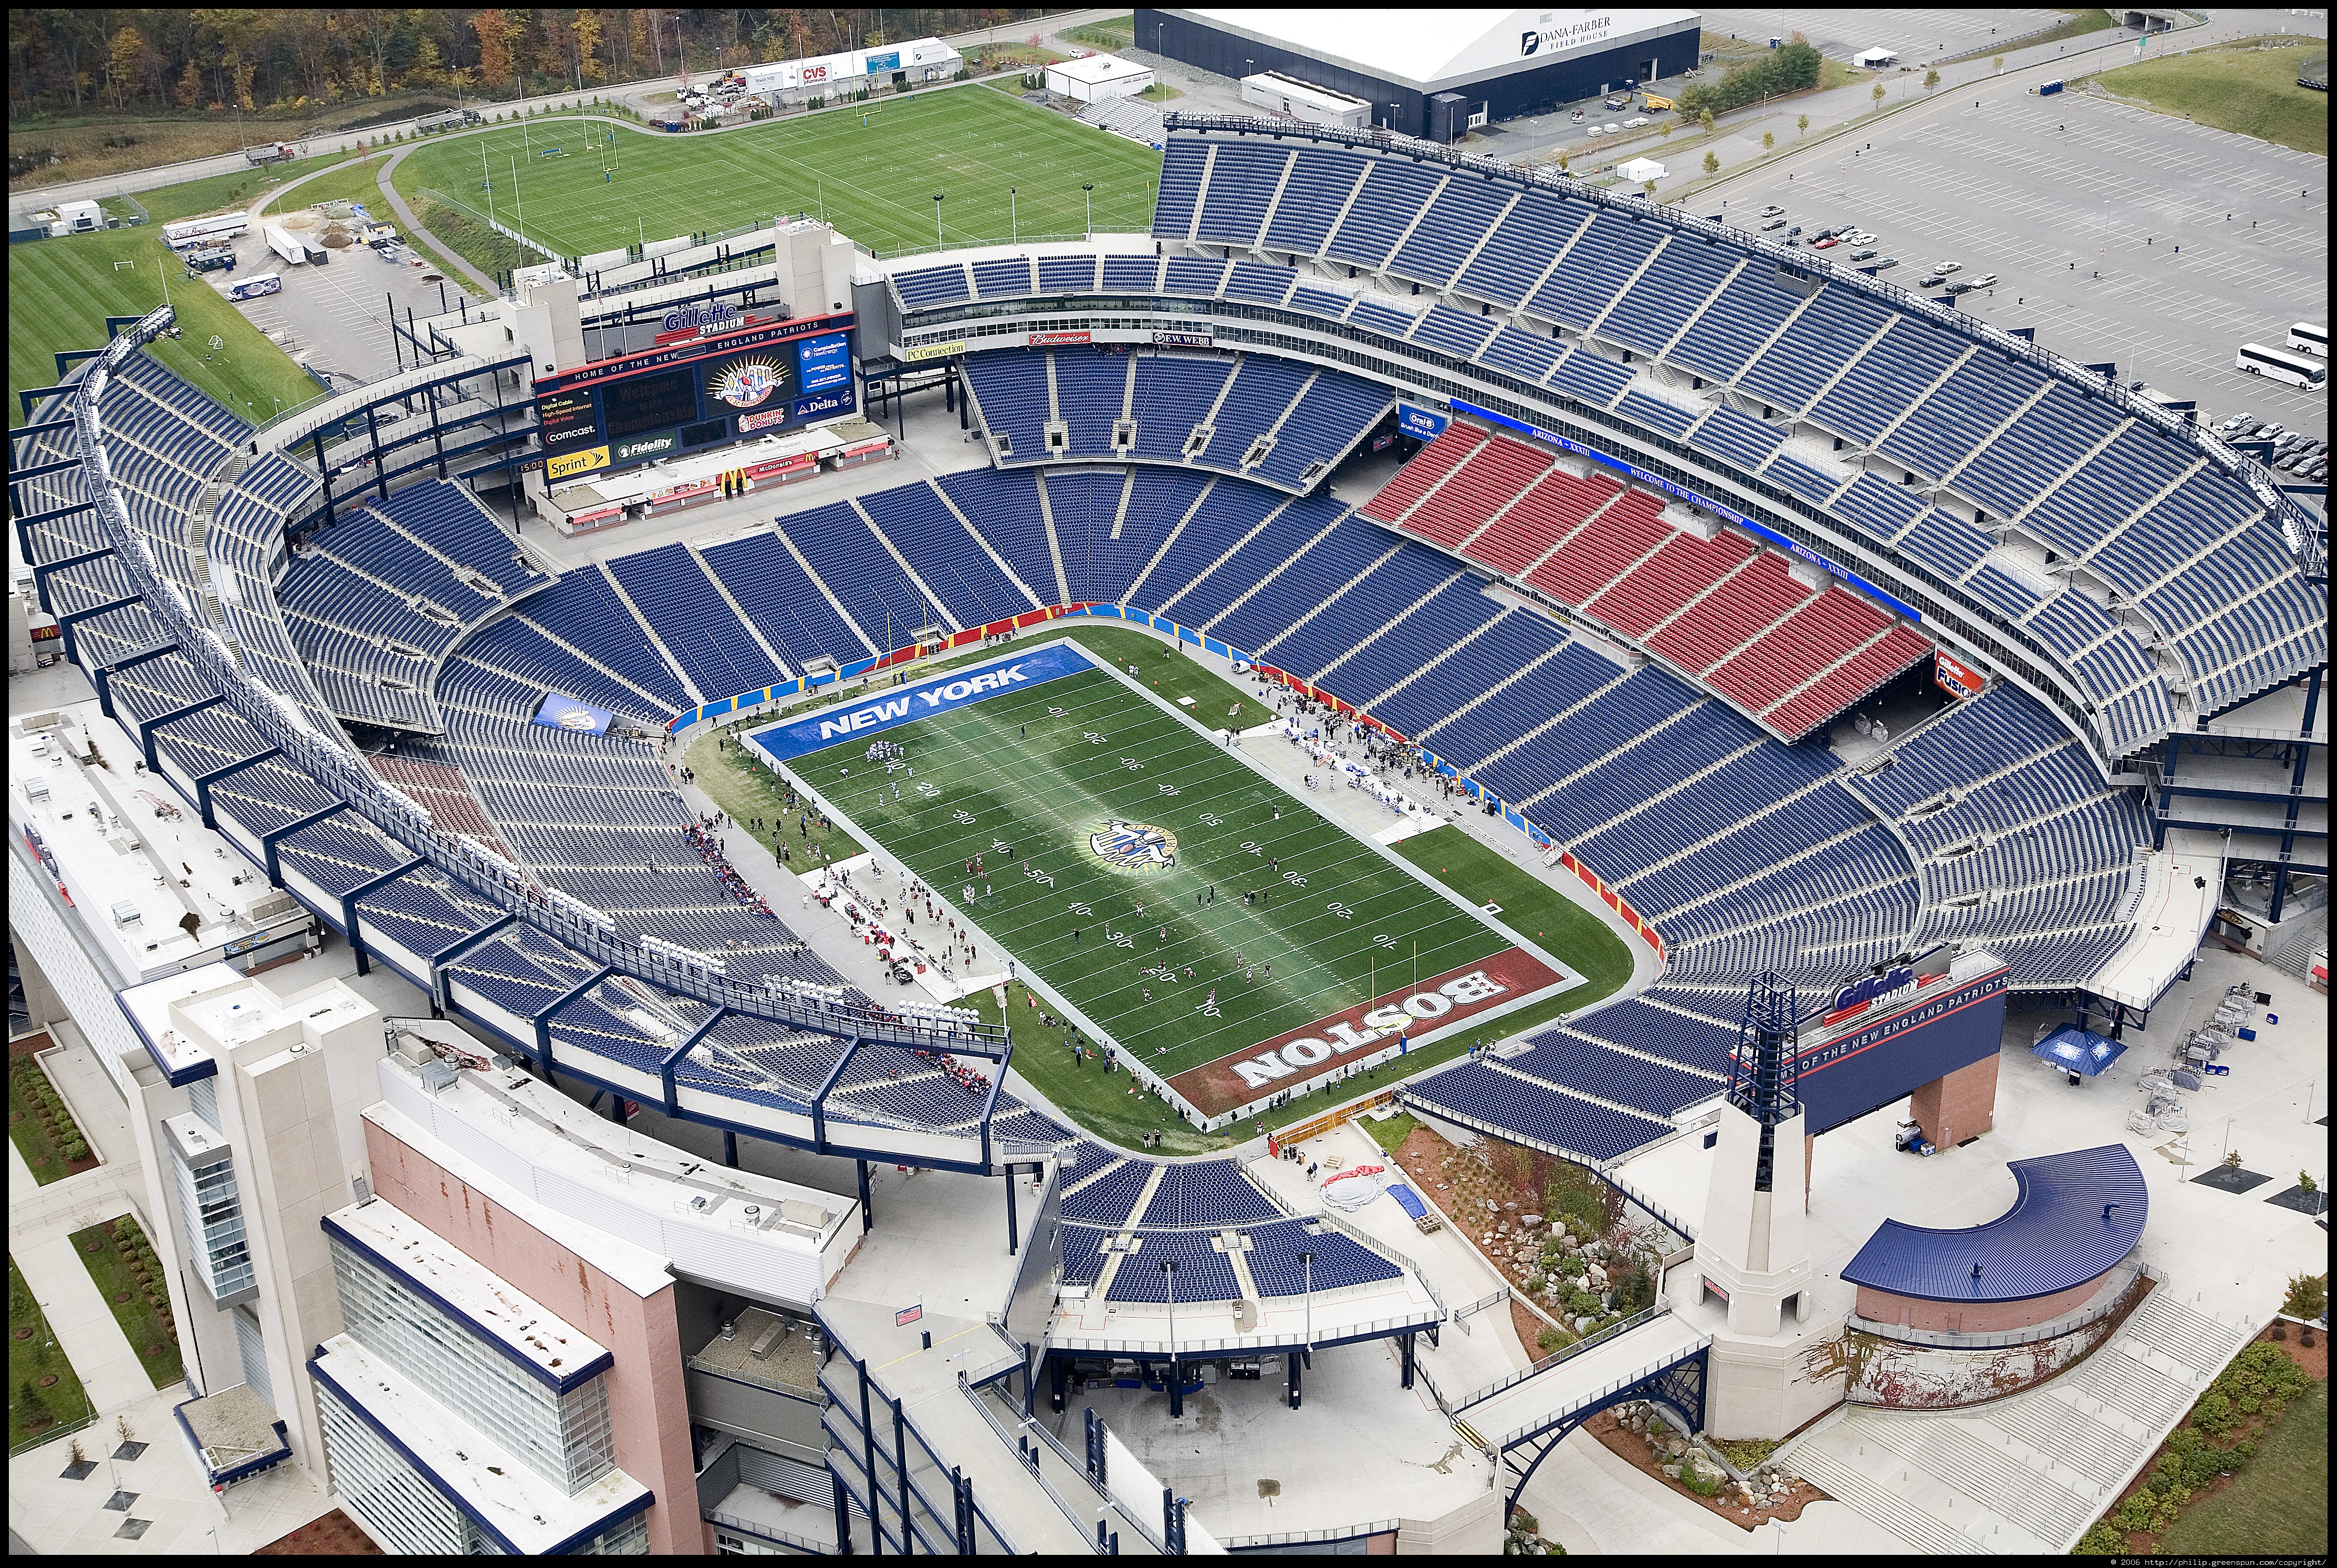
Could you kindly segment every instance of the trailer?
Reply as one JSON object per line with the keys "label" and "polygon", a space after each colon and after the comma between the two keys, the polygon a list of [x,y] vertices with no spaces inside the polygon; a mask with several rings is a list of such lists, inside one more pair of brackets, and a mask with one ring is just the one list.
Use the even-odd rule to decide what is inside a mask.
{"label": "trailer", "polygon": [[279,161],[292,160],[298,156],[297,149],[291,143],[271,143],[242,149],[248,163],[256,166],[265,166]]}
{"label": "trailer", "polygon": [[305,266],[309,258],[306,244],[279,225],[269,224],[263,227],[263,237],[269,248],[287,266]]}
{"label": "trailer", "polygon": [[173,250],[185,251],[201,247],[223,243],[249,233],[249,215],[240,211],[230,214],[220,214],[176,221],[163,225],[161,232],[164,244]]}
{"label": "trailer", "polygon": [[280,274],[272,272],[258,275],[237,283],[230,284],[226,292],[228,298],[233,301],[244,301],[281,291],[282,282]]}

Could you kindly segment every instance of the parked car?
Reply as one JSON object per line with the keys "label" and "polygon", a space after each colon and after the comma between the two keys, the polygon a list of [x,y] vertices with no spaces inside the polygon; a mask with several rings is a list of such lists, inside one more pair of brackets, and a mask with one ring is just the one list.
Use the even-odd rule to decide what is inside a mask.
{"label": "parked car", "polygon": [[1863,263],[1873,259],[1877,254],[1875,249],[1869,248],[1855,251],[1851,258],[1853,263]]}
{"label": "parked car", "polygon": [[1946,280],[1938,272],[1931,272],[1918,280],[1916,287],[1920,288],[1926,288],[1937,286]]}
{"label": "parked car", "polygon": [[1873,268],[1878,271],[1893,268],[1900,264],[1898,258],[1890,257],[1884,257],[1873,262]]}
{"label": "parked car", "polygon": [[1761,228],[1764,232],[1771,232],[1785,227],[1785,219],[1781,217],[1773,217],[1762,224]]}
{"label": "parked car", "polygon": [[1759,215],[1765,219],[1782,215],[1785,209],[1781,206],[1773,204],[1764,208]]}
{"label": "parked car", "polygon": [[2255,422],[2251,414],[2244,412],[2228,418],[2217,426],[2217,433],[2227,437],[2236,435],[2254,427]]}
{"label": "parked car", "polygon": [[1943,261],[1936,264],[1935,270],[1943,276],[1952,275],[1962,270],[1962,263],[1952,261]]}
{"label": "parked car", "polygon": [[1832,239],[1837,237],[1841,231],[1837,229],[1830,227],[1817,230],[1813,239],[1818,241]]}
{"label": "parked car", "polygon": [[1836,247],[1841,243],[1838,239],[1829,236],[1825,236],[1817,239],[1813,242],[1814,248],[1822,249]]}
{"label": "parked car", "polygon": [[1970,282],[1962,280],[1953,280],[1947,283],[1945,292],[1950,296],[1957,296],[1972,289],[1974,286]]}
{"label": "parked car", "polygon": [[1797,237],[1802,235],[1804,231],[1802,225],[1794,225],[1787,229],[1788,237]]}
{"label": "parked car", "polygon": [[1972,280],[1972,287],[1976,288],[1984,288],[1992,287],[1998,281],[1998,274],[1989,273]]}

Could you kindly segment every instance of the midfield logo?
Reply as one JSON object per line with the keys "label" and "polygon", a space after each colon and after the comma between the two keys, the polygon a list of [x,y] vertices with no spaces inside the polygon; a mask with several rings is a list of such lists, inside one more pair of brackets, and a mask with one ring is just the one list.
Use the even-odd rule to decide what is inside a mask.
{"label": "midfield logo", "polygon": [[1090,836],[1090,850],[1115,870],[1136,872],[1175,866],[1178,841],[1174,833],[1157,826],[1107,818]]}

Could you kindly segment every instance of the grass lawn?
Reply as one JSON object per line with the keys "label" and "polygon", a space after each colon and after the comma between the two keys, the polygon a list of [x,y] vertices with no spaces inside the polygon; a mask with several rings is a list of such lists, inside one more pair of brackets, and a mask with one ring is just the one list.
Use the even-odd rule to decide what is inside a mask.
{"label": "grass lawn", "polygon": [[38,1184],[45,1184],[94,1167],[98,1162],[87,1154],[77,1159],[67,1159],[67,1147],[77,1143],[86,1150],[86,1144],[71,1114],[54,1090],[39,1063],[30,1055],[13,1056],[9,1063],[8,1104],[10,1135]]}
{"label": "grass lawn", "polygon": [[86,1393],[61,1347],[55,1343],[39,1307],[12,1257],[8,1266],[10,1307],[9,1431],[12,1449],[38,1442],[44,1431],[78,1429],[92,1413]]}
{"label": "grass lawn", "polygon": [[[897,800],[841,776],[846,768],[879,779],[858,736],[789,764],[928,884],[963,906],[963,885],[977,886],[973,911],[990,938],[1050,982],[1110,1037],[1165,1077],[1358,1004],[1397,983],[1417,941],[1420,974],[1433,975],[1482,959],[1510,943],[1230,755],[1100,670],[1088,669],[891,729],[916,772]],[[1090,851],[1089,839],[1116,822],[1153,824],[1175,840],[1123,870]],[[1002,955],[977,950],[949,967],[975,974],[1002,969]]]}
{"label": "grass lawn", "polygon": [[386,147],[374,151],[362,160],[352,156],[337,167],[332,167],[290,189],[269,209],[270,215],[294,212],[334,200],[348,200],[364,205],[376,219],[393,221],[387,203],[379,191],[376,176],[393,151]]}
{"label": "grass lawn", "polygon": [[[916,770],[896,801],[866,758],[867,736],[789,756],[785,764],[914,875],[962,906],[967,881],[979,887],[972,911],[992,943],[947,966],[965,974],[997,973],[1008,954],[1149,1068],[1168,1078],[1403,989],[1412,975],[1415,943],[1422,978],[1474,967],[1514,946],[1511,930],[1544,933],[1535,940],[1590,978],[1567,993],[1572,1006],[1609,993],[1628,977],[1631,957],[1601,924],[1489,852],[1414,856],[1430,875],[1417,878],[1164,709],[1183,706],[1203,726],[1256,724],[1266,712],[1257,698],[1140,632],[1057,623],[1120,671],[1135,663],[1142,695],[1103,670],[1081,670],[885,730]],[[1169,1125],[1126,1093],[1127,1081],[1074,1063],[1064,1038],[1028,1027],[1040,1010],[1018,994],[1008,1002],[1026,1076],[1065,1110],[1116,1141]],[[1174,845],[1129,869],[1104,861],[1089,842],[1110,823],[1140,823],[1175,836]],[[1363,1092],[1467,1049],[1472,1030],[1349,1081]],[[1470,902],[1502,901],[1509,928],[1445,897],[1433,882],[1440,863]],[[926,920],[899,927],[934,950],[948,947]],[[1477,847],[1447,829],[1421,840]],[[743,775],[760,765],[739,758],[723,771]],[[988,863],[971,880],[964,864],[977,853]]]}
{"label": "grass lawn", "polygon": [[1064,30],[1061,36],[1082,44],[1109,52],[1130,48],[1134,44],[1134,17],[1131,14]]}
{"label": "grass lawn", "polygon": [[2295,1402],[2258,1446],[2256,1456],[2239,1471],[2230,1485],[2189,1506],[2159,1539],[2158,1553],[2174,1556],[2326,1556],[2329,1543],[2328,1455],[2328,1386],[2325,1378]]}
{"label": "grass lawn", "polygon": [[[144,1235],[135,1218],[127,1215],[73,1233],[71,1239],[91,1277],[157,1388],[169,1388],[183,1379],[183,1363],[174,1324],[170,1321],[166,1284],[152,1264],[145,1262]],[[149,1283],[141,1285],[131,1271],[133,1257],[148,1271]]]}
{"label": "grass lawn", "polygon": [[1125,1072],[1105,1072],[1093,1051],[1076,1060],[1061,1030],[1050,1031],[1033,1022],[1050,1005],[1019,982],[1008,986],[1008,1007],[1002,1012],[992,989],[985,988],[962,999],[957,1005],[975,1008],[987,1022],[1012,1022],[1015,1030],[1014,1069],[1084,1130],[1120,1147],[1139,1148],[1146,1134],[1159,1135],[1158,1152],[1169,1155],[1202,1154],[1228,1147],[1248,1135],[1247,1127],[1236,1126],[1216,1134],[1198,1131],[1183,1121],[1164,1101],[1141,1089],[1131,1095],[1132,1081]]}
{"label": "grass lawn", "polygon": [[[1416,1047],[1398,1064],[1387,1064],[1345,1082],[1339,1093],[1367,1093],[1465,1053],[1478,1033],[1495,1039],[1550,1023],[1561,1011],[1576,1010],[1612,993],[1629,979],[1634,954],[1600,921],[1553,889],[1456,829],[1445,826],[1399,842],[1393,849],[1428,876],[1462,896],[1470,904],[1499,903],[1503,912],[1493,920],[1554,953],[1586,976],[1584,985],[1488,1022],[1483,1031],[1470,1030],[1447,1040]],[[1017,1067],[1051,1099],[1092,1131],[1130,1147],[1143,1132],[1166,1132],[1162,1147],[1170,1152],[1199,1153],[1223,1144],[1223,1139],[1191,1132],[1149,1096],[1128,1096],[1126,1077],[1102,1074],[1091,1058],[1082,1065],[1073,1059],[1061,1036],[1031,1027],[1031,1021],[1049,1006],[1042,998],[1033,1007],[1022,987],[1013,988],[1006,1018],[1017,1026]],[[1183,706],[1206,725],[1226,724],[1244,728],[1261,721],[1269,712],[1255,694],[1217,676],[1198,660],[1180,656],[1156,637],[1129,628],[1074,618],[1048,624],[1041,635],[1048,640],[1066,637],[1120,669],[1135,663],[1144,687],[1171,706]],[[784,806],[781,784],[751,753],[719,748],[717,736],[710,735],[695,743],[686,758],[700,787],[735,817],[758,815],[792,823],[795,815]],[[1001,891],[996,896],[1002,902],[1020,901],[1012,913],[1024,912],[1038,923],[1032,931],[1012,931],[989,910],[981,916],[984,927],[1007,943],[1018,960],[1036,965],[1041,977],[1124,1043],[1130,1036],[1093,1010],[1082,989],[1095,983],[1086,954],[1077,955],[1079,984],[1069,984],[1047,959],[1058,948],[1068,948],[1060,930],[1048,941],[1046,920],[1066,924],[1067,911],[1050,914],[1040,908],[1047,891],[1027,881],[1020,891]],[[947,891],[963,886],[965,852],[953,846],[931,873],[900,837],[901,823],[872,813],[865,817],[848,792],[837,798],[837,808],[853,813],[861,828],[886,842],[887,853],[902,857],[914,872]],[[1166,1076],[1197,1061],[1211,1059],[1247,1040],[1180,1045],[1166,1057],[1152,1054],[1164,1038],[1154,1038],[1143,1049],[1145,1060]],[[1185,1040],[1188,1029],[1181,1016],[1172,1020],[1159,1010],[1173,1006],[1164,996],[1147,1015],[1139,997],[1145,982],[1138,981],[1130,996],[1142,1018],[1131,1019],[1129,1026]],[[1214,911],[1177,911],[1171,935],[1206,945],[1211,934],[1189,918],[1198,912],[1217,920],[1245,907],[1225,900],[1231,887],[1220,885],[1220,901]],[[1278,789],[1234,764],[1240,774],[1227,782],[1255,793],[1261,801],[1283,804],[1286,823],[1295,823],[1303,807]],[[912,679],[922,679],[938,671],[1000,657],[997,648],[976,648],[915,667]],[[1361,974],[1344,978],[1359,998],[1364,988],[1383,988],[1378,971],[1382,955],[1364,955]],[[1201,851],[1180,825],[1180,869],[1144,879],[1183,876],[1189,880]],[[1060,848],[1069,836],[1057,821],[1024,829],[1026,841]],[[832,782],[832,766],[850,766],[857,757],[846,756],[832,765],[802,759],[802,776],[818,785]],[[842,830],[825,835],[814,833],[837,859],[855,853],[860,846]],[[1322,823],[1324,853],[1338,843],[1345,852],[1367,852],[1341,829]],[[807,712],[836,701],[832,689],[823,688],[786,711]],[[768,726],[785,715],[757,715],[720,733],[727,736]],[[1291,1010],[1306,1012],[1304,1024],[1340,1005],[1319,998],[1307,1004],[1288,1004]],[[1315,1105],[1303,1097],[1279,1114],[1276,1120],[1297,1121],[1315,1114]],[[986,989],[965,999],[994,1020],[1001,1012]],[[1277,1031],[1266,1026],[1261,1013],[1236,1033],[1261,1039]],[[1041,707],[1070,706],[1042,695],[1061,683],[1052,683],[1032,694]],[[1410,935],[1389,933],[1403,948],[1400,968],[1408,975]],[[790,827],[788,840],[798,858],[790,869],[802,869],[803,840]],[[1127,878],[1101,872],[1115,894],[1127,886]],[[1123,687],[1109,696],[1118,705],[1136,706]],[[1152,718],[1162,735],[1180,727],[1160,716]],[[865,743],[832,748],[840,754],[865,752]],[[1454,911],[1449,911],[1456,922],[1482,926]],[[1155,795],[1149,821],[1158,821],[1160,796]],[[1144,774],[1130,773],[1128,779],[1141,790]],[[981,811],[951,802],[952,809],[966,809],[980,821]],[[984,954],[979,968],[992,971],[993,960]],[[986,714],[999,704],[987,701],[976,710]],[[1382,862],[1382,875],[1402,876]],[[886,732],[887,737],[907,740],[901,730]],[[1205,891],[1212,879],[1202,874],[1198,884]],[[1189,898],[1194,890],[1187,888],[1171,899]],[[1423,955],[1423,972],[1440,972],[1451,963],[1431,971]],[[945,782],[938,773],[933,775],[937,790]],[[1409,891],[1415,895],[1424,893],[1414,881]],[[1022,808],[1033,810],[1025,792]],[[881,695],[882,687],[870,687],[871,696]],[[913,764],[920,743],[911,743]],[[938,849],[925,852],[924,859],[935,859]],[[1056,902],[1067,902],[1072,896],[1067,891]],[[1012,833],[999,835],[1012,843]]]}
{"label": "grass lawn", "polygon": [[1421,1125],[1410,1113],[1400,1113],[1384,1120],[1377,1120],[1368,1117],[1360,1118],[1355,1124],[1364,1131],[1384,1152],[1392,1155],[1400,1148],[1412,1131]]}
{"label": "grass lawn", "polygon": [[407,199],[425,185],[484,211],[482,151],[499,220],[523,209],[525,231],[563,255],[577,255],[639,240],[734,227],[785,213],[824,211],[842,232],[878,252],[932,246],[935,232],[934,192],[943,192],[941,235],[951,245],[1007,239],[1012,225],[1022,237],[1081,235],[1087,223],[1082,185],[1092,182],[1095,228],[1136,232],[1148,227],[1160,159],[1148,149],[994,93],[940,88],[760,124],[743,131],[685,136],[616,127],[619,173],[608,183],[592,154],[533,159],[517,170],[514,205],[513,157],[554,145],[579,146],[587,128],[576,119],[542,119],[516,124],[426,143],[402,162],[392,179]]}
{"label": "grass lawn", "polygon": [[[1586,976],[1586,985],[1559,999],[1576,1010],[1609,996],[1629,981],[1636,956],[1604,921],[1490,847],[1449,824],[1401,841],[1392,847],[1433,877],[1479,904],[1500,904],[1497,922],[1564,957]],[[1517,1032],[1510,1018],[1503,1018],[1502,1034]]]}
{"label": "grass lawn", "polygon": [[[190,282],[152,227],[54,239],[11,248],[8,287],[9,374],[15,388],[44,387],[55,382],[54,352],[103,346],[106,316],[142,316],[162,303],[165,277],[182,334],[179,340],[160,339],[147,351],[174,373],[256,422],[272,417],[278,398],[288,407],[317,396],[318,388],[286,355],[206,282]],[[23,423],[15,399],[8,404],[10,426]],[[215,335],[223,340],[216,353],[208,345]]]}
{"label": "grass lawn", "polygon": [[2326,40],[2272,37],[2246,40],[2141,62],[2086,78],[2127,102],[2324,158],[2328,150],[2328,94],[2302,88],[2295,83],[2309,63],[2326,64]]}

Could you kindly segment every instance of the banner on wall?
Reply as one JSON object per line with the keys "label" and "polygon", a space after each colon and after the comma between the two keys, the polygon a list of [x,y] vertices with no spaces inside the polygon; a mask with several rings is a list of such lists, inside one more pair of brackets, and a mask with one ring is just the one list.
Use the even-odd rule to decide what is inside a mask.
{"label": "banner on wall", "polygon": [[573,733],[604,735],[614,716],[611,713],[557,691],[549,691],[531,721],[532,725]]}
{"label": "banner on wall", "polygon": [[1432,439],[1443,431],[1450,423],[1452,415],[1448,413],[1399,401],[1397,405],[1399,428],[1406,434],[1424,442]]}
{"label": "banner on wall", "polygon": [[1985,681],[1982,676],[1944,652],[1937,652],[1935,656],[1934,683],[1953,696],[1967,699],[1978,696],[1984,688]]}

